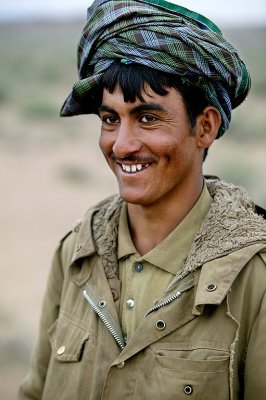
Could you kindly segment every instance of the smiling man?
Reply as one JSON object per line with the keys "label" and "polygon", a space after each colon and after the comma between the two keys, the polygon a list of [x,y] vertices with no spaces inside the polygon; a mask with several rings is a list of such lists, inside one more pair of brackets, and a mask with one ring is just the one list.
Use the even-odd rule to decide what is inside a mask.
{"label": "smiling man", "polygon": [[[181,92],[176,88],[169,86],[177,79],[173,76],[152,71],[145,67],[134,64],[124,66],[119,63],[114,62],[105,75],[102,85],[102,103],[99,108],[99,114],[102,121],[102,130],[100,140],[100,146],[107,161],[117,178],[121,198],[127,203],[127,211],[133,243],[140,254],[144,254],[150,251],[166,237],[183,219],[189,212],[200,196],[203,187],[202,164],[205,151],[216,137],[221,121],[220,114],[214,106],[207,106],[197,118],[195,125],[191,123]],[[149,83],[151,77],[158,82],[158,88],[153,90]],[[124,96],[125,91],[131,91],[131,101],[125,101]],[[157,92],[164,91],[163,95]],[[122,82],[127,77],[125,84]],[[161,79],[165,76],[165,82]]]}
{"label": "smiling man", "polygon": [[217,27],[205,17],[186,9],[161,0],[118,1],[96,0],[89,9],[88,18],[79,46],[79,79],[62,108],[61,116],[96,113],[102,122],[99,144],[109,166],[117,178],[119,194],[108,198],[89,210],[80,224],[61,240],[53,262],[43,306],[39,337],[32,359],[30,373],[20,388],[19,399],[54,400],[185,399],[189,396],[198,400],[264,400],[266,391],[265,375],[266,371],[265,330],[266,326],[266,227],[262,209],[256,207],[245,191],[233,185],[203,176],[202,165],[211,144],[228,129],[232,110],[244,100],[250,87],[250,79],[247,69],[234,48],[225,40]]}

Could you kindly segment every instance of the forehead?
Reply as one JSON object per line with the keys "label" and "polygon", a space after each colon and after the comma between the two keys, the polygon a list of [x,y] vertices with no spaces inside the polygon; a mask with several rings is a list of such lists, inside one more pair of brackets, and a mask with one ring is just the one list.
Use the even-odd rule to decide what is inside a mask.
{"label": "forehead", "polygon": [[125,108],[132,109],[130,108],[143,104],[150,104],[157,105],[164,109],[165,111],[169,110],[173,111],[174,109],[179,110],[185,110],[185,108],[182,96],[179,91],[174,88],[167,88],[167,95],[161,95],[156,93],[147,83],[141,93],[142,99],[136,98],[134,102],[125,102],[123,93],[119,85],[117,85],[112,93],[107,89],[103,89],[102,104],[114,108],[114,109]]}

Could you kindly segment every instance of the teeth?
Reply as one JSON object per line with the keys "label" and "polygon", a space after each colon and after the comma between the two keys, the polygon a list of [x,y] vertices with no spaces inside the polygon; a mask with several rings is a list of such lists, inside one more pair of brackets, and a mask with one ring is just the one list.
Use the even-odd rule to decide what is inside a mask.
{"label": "teeth", "polygon": [[125,172],[134,173],[148,167],[150,165],[148,164],[144,165],[140,164],[134,165],[126,165],[122,164],[122,168]]}

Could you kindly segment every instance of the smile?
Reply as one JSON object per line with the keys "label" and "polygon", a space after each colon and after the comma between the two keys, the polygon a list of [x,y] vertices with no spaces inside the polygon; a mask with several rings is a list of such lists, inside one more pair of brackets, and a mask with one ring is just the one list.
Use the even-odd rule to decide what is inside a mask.
{"label": "smile", "polygon": [[129,165],[121,164],[123,171],[124,171],[128,173],[135,173],[147,168],[151,164],[144,164],[146,165],[141,164],[137,164]]}

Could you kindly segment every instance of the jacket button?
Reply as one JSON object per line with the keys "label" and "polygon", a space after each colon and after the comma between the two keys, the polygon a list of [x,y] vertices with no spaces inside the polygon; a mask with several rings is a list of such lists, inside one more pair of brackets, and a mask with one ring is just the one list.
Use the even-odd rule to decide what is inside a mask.
{"label": "jacket button", "polygon": [[106,305],[106,301],[104,300],[100,300],[98,304],[99,306],[99,308],[104,308]]}
{"label": "jacket button", "polygon": [[212,283],[208,285],[206,289],[207,291],[211,292],[216,290],[217,286],[214,284]]}
{"label": "jacket button", "polygon": [[133,299],[128,299],[126,303],[128,309],[132,309],[133,308],[135,304]]}
{"label": "jacket button", "polygon": [[82,247],[81,245],[77,245],[76,248],[76,252],[80,251]]}
{"label": "jacket button", "polygon": [[186,395],[191,395],[193,392],[193,387],[190,385],[185,385],[183,390]]}
{"label": "jacket button", "polygon": [[156,323],[156,328],[159,330],[164,330],[166,326],[166,323],[162,320],[158,320]]}
{"label": "jacket button", "polygon": [[65,346],[62,346],[58,348],[57,353],[58,355],[62,355],[65,351]]}
{"label": "jacket button", "polygon": [[125,363],[123,360],[121,363],[117,364],[116,368],[117,367],[119,369],[120,369],[124,368],[125,364]]}
{"label": "jacket button", "polygon": [[139,263],[136,263],[135,266],[135,271],[137,272],[141,272],[143,269],[143,264]]}

